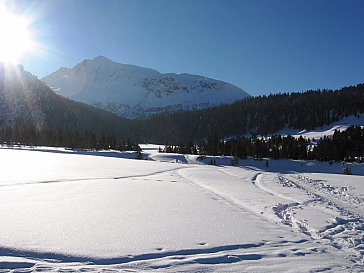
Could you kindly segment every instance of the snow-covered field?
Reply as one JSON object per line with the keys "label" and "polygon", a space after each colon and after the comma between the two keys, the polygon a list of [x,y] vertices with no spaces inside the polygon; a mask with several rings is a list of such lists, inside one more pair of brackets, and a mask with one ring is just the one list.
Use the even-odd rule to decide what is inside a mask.
{"label": "snow-covered field", "polygon": [[364,164],[351,164],[353,176],[341,175],[346,165],[339,163],[330,164],[311,161],[269,161],[268,168],[265,161],[241,160],[239,168],[230,166],[230,158],[216,157],[217,166],[210,166],[197,160],[196,156],[155,153],[159,146],[143,145],[144,155],[149,160],[132,160],[133,153],[105,152],[80,152],[51,148],[0,148],[1,169],[0,184],[0,272],[223,272],[364,272]]}

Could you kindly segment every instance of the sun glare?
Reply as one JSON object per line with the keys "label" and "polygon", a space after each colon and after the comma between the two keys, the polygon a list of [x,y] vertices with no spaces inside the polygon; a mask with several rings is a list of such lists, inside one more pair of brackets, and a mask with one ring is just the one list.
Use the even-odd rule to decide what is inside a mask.
{"label": "sun glare", "polygon": [[17,63],[23,55],[27,53],[32,51],[33,43],[31,37],[31,33],[29,28],[29,24],[24,16],[13,14],[4,8],[0,7],[0,61],[5,62],[13,63]]}

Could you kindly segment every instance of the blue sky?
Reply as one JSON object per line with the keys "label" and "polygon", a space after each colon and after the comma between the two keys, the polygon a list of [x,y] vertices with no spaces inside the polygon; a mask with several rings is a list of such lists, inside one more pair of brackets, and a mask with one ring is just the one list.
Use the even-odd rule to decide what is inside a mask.
{"label": "blue sky", "polygon": [[42,1],[23,1],[29,13],[33,12],[34,22],[32,27],[38,40],[44,47],[44,54],[27,56],[22,61],[25,68],[40,78],[56,70],[61,66],[72,67],[84,59],[90,59],[101,54],[117,62],[133,64],[156,69],[163,73],[170,72],[199,74],[233,83],[253,95],[260,95],[278,92],[301,91],[318,88],[335,88],[364,82],[364,1],[344,0],[217,0],[126,0],[64,0]]}

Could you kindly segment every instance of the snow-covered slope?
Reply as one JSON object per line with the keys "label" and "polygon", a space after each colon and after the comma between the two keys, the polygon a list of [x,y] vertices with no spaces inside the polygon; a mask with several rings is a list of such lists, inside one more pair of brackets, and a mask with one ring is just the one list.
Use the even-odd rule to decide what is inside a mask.
{"label": "snow-covered slope", "polygon": [[85,60],[72,68],[61,68],[57,71],[43,78],[46,83],[58,93],[74,100],[88,103],[113,112],[124,117],[135,118],[165,111],[192,110],[210,107],[221,104],[234,102],[249,95],[241,89],[231,84],[197,75],[168,73],[162,74],[155,70],[136,66],[117,63],[102,56],[99,56],[91,60]]}
{"label": "snow-covered slope", "polygon": [[156,154],[157,146],[143,145],[144,152],[151,160],[129,160],[131,153],[86,151],[82,152],[51,148],[0,148],[0,158],[4,158],[0,179],[0,224],[0,272],[288,272],[363,272],[363,224],[364,209],[363,164],[350,164],[355,175],[347,176],[341,174],[343,165],[310,161],[270,161],[269,167],[265,167],[265,161],[240,160],[240,167],[228,166],[231,157],[216,157],[217,165],[171,163],[175,161],[193,163],[193,155]]}
{"label": "snow-covered slope", "polygon": [[317,140],[325,136],[332,136],[335,131],[344,131],[351,126],[364,126],[364,114],[360,114],[356,116],[349,116],[331,124],[311,130],[301,130],[285,128],[273,134],[268,135],[270,136],[279,134],[283,136],[290,135],[297,138],[301,136],[305,138],[315,139]]}

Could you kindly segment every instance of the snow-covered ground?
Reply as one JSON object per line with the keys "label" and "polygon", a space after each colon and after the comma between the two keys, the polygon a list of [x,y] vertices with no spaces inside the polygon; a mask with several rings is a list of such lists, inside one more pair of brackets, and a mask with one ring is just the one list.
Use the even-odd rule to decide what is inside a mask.
{"label": "snow-covered ground", "polygon": [[1,169],[0,184],[0,272],[277,272],[364,272],[364,164],[351,164],[353,175],[342,175],[344,165],[337,163],[332,164],[309,161],[269,161],[268,168],[265,161],[241,160],[238,167],[229,166],[231,158],[215,157],[217,166],[207,165],[209,158],[200,163],[195,155],[157,154],[158,145],[142,145],[145,160],[132,160],[135,154],[128,152],[81,152],[52,148],[0,148]]}
{"label": "snow-covered ground", "polygon": [[302,130],[292,129],[286,128],[274,134],[287,135],[291,135],[297,138],[301,136],[305,138],[315,139],[317,140],[325,136],[331,136],[334,134],[335,130],[340,131],[345,131],[348,127],[357,125],[360,126],[364,126],[364,114],[360,114],[357,116],[349,116],[338,121],[332,124],[317,128],[313,130]]}

